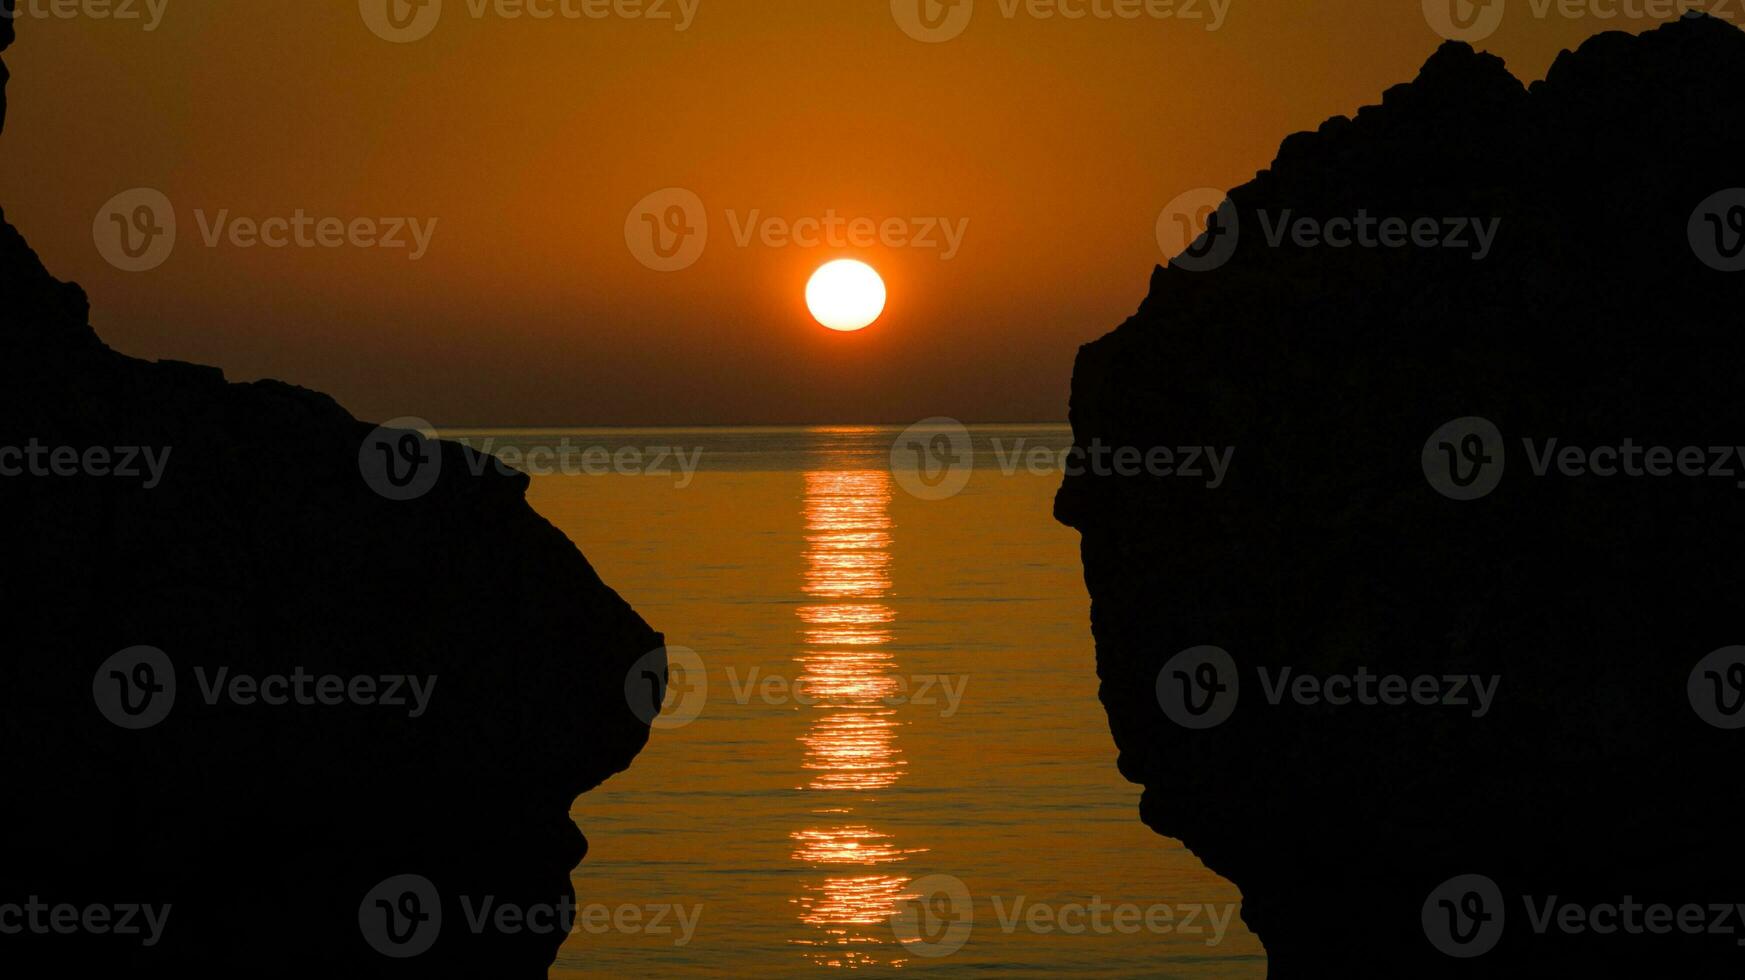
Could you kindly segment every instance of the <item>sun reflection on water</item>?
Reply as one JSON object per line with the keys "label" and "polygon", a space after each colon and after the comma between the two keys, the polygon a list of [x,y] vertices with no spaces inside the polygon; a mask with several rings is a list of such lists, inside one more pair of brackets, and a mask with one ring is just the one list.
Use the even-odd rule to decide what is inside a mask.
{"label": "sun reflection on water", "polygon": [[[880,647],[890,642],[895,615],[882,601],[890,589],[891,476],[885,471],[811,471],[805,474],[806,553],[803,591],[816,602],[796,610],[803,627],[799,682],[814,713],[803,737],[806,790],[840,794],[814,814],[847,816],[868,799],[865,794],[895,785],[907,765],[897,744],[898,711],[886,700],[901,691],[893,655]],[[801,921],[815,928],[796,941],[818,965],[848,968],[877,965],[900,966],[906,961],[887,924],[910,878],[877,870],[904,862],[909,855],[926,849],[901,849],[889,835],[861,823],[841,823],[795,831],[792,859],[831,874],[805,883],[797,903]]]}

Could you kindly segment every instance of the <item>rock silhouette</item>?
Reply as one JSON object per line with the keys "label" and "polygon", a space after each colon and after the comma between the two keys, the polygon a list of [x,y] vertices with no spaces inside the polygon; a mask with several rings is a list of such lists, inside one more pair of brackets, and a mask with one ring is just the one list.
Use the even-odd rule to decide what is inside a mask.
{"label": "rock silhouette", "polygon": [[[1237,884],[1275,976],[1738,976],[1745,925],[1734,912],[1729,932],[1571,931],[1528,911],[1631,903],[1705,906],[1745,900],[1745,861],[1739,850],[1741,733],[1706,722],[1688,688],[1699,659],[1745,639],[1739,608],[1745,581],[1745,449],[1731,456],[1732,476],[1709,475],[1715,448],[1745,443],[1744,275],[1711,267],[1745,208],[1699,213],[1717,192],[1745,186],[1745,127],[1727,95],[1745,85],[1745,34],[1699,15],[1638,35],[1603,33],[1556,59],[1545,80],[1523,87],[1497,58],[1450,42],[1377,105],[1285,139],[1271,168],[1231,191],[1219,232],[1153,275],[1144,304],[1117,330],[1082,348],[1073,374],[1072,421],[1078,447],[1222,446],[1236,451],[1225,486],[1156,473],[1077,472],[1062,483],[1055,515],[1080,531],[1102,691],[1125,777],[1144,786],[1141,817]],[[1268,689],[1285,668],[1318,679],[1359,673],[1497,678],[1489,713],[1447,704],[1330,704]],[[1351,218],[1499,218],[1489,255],[1457,247],[1333,247],[1277,230],[1285,220]],[[1486,419],[1501,437],[1500,479],[1487,495],[1457,500],[1432,486],[1433,432],[1468,416]],[[1534,450],[1556,447],[1701,447],[1701,476],[1535,474]],[[1494,948],[1452,957],[1433,942],[1442,884],[1465,874],[1494,881],[1502,915]],[[1191,684],[1204,709],[1214,674],[1164,669],[1178,653],[1204,644],[1224,649],[1240,682],[1222,724],[1188,728],[1164,712],[1159,685]],[[1446,439],[1462,468],[1492,443]]]}
{"label": "rock silhouette", "polygon": [[[44,471],[0,477],[5,519],[0,581],[7,617],[0,683],[5,805],[0,811],[0,906],[11,906],[0,941],[0,973],[7,975],[544,977],[564,933],[475,927],[468,917],[489,900],[526,909],[574,901],[569,875],[587,847],[567,812],[574,798],[629,765],[649,733],[626,699],[626,674],[663,639],[602,581],[571,543],[524,502],[525,476],[471,472],[461,446],[439,444],[440,477],[417,499],[391,501],[367,484],[359,454],[372,430],[324,395],[274,381],[229,385],[216,368],[125,358],[97,339],[82,289],[51,277],[17,231],[0,217],[0,446],[113,450],[111,470],[127,447],[156,450],[162,479],[55,475],[53,455],[39,458]],[[427,953],[398,959],[370,945],[371,918],[394,912],[403,938],[436,906],[442,917]],[[123,727],[102,706],[111,689],[131,708],[150,708]],[[411,890],[379,884],[415,874],[435,890],[408,906]],[[144,645],[166,658],[141,675],[136,656],[110,657]],[[267,678],[304,676],[302,695]],[[0,49],[12,41],[13,19],[0,17]],[[148,937],[146,908],[158,911],[160,930]],[[73,920],[31,907],[78,909]],[[116,934],[125,917],[139,933]],[[260,689],[234,688],[240,674]]]}

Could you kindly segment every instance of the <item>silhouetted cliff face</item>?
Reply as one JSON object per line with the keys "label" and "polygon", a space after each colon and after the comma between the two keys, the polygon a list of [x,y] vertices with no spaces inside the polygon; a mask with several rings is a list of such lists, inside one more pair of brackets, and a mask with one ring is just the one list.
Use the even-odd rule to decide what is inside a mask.
{"label": "silhouetted cliff face", "polygon": [[[464,904],[560,905],[573,895],[568,875],[587,847],[567,813],[574,798],[627,766],[648,735],[625,699],[627,671],[663,641],[524,500],[525,477],[470,473],[458,445],[442,444],[440,477],[427,495],[397,503],[371,490],[360,470],[360,450],[371,430],[323,395],[280,383],[227,384],[217,369],[121,357],[96,339],[81,289],[52,279],[18,233],[0,219],[0,447],[100,449],[146,448],[162,464],[154,487],[141,455],[136,476],[0,476],[0,595],[6,615],[0,669],[0,905],[19,905],[4,923],[18,926],[32,901],[82,910],[71,930],[42,913],[43,928],[0,936],[0,973],[10,976],[544,977],[562,933],[473,931]],[[404,960],[380,955],[365,937],[374,897],[402,911],[401,890],[370,891],[396,875],[424,876],[441,896],[441,929],[430,951]],[[162,935],[109,935],[132,904],[158,909]],[[170,669],[141,674],[110,656],[143,644],[161,650]],[[280,690],[270,677],[342,678]],[[259,694],[231,686],[242,674],[262,684]],[[118,695],[143,714],[116,713]],[[95,930],[83,911],[104,908]]]}
{"label": "silhouetted cliff face", "polygon": [[[1537,476],[1525,445],[1704,447],[1745,445],[1745,273],[1723,273],[1700,261],[1687,230],[1702,201],[1745,182],[1745,126],[1729,94],[1745,90],[1745,34],[1701,17],[1636,36],[1606,33],[1559,57],[1544,81],[1523,89],[1497,58],[1449,43],[1378,105],[1286,139],[1272,168],[1230,193],[1240,234],[1229,262],[1213,269],[1159,268],[1136,316],[1079,352],[1071,416],[1080,447],[1225,446],[1236,451],[1224,486],[1172,477],[1071,476],[1057,497],[1057,518],[1080,530],[1102,689],[1124,776],[1144,786],[1142,817],[1242,888],[1245,919],[1266,945],[1275,976],[1507,975],[1532,965],[1552,975],[1738,975],[1745,920],[1729,935],[1538,934],[1525,903],[1745,902],[1745,859],[1739,852],[1741,734],[1704,722],[1686,691],[1699,658],[1745,638],[1739,598],[1745,586],[1745,449],[1731,459],[1733,476]],[[1498,677],[1489,712],[1459,706],[1268,703],[1282,667],[1319,678],[1356,673]],[[1473,247],[1311,247],[1267,238],[1288,208],[1291,219],[1375,216],[1501,219],[1490,255],[1475,261]],[[1492,878],[1504,902],[1500,945],[1470,960],[1440,953],[1420,920],[1434,889],[1465,873]],[[1446,497],[1428,479],[1450,450],[1470,478],[1466,439],[1431,435],[1460,417],[1487,418],[1502,435],[1502,482],[1478,500]],[[1199,644],[1227,650],[1241,686],[1214,699],[1192,660],[1165,663]],[[1231,714],[1215,727],[1185,728],[1162,709],[1176,688]],[[1745,212],[1719,209],[1724,232]]]}
{"label": "silhouetted cliff face", "polygon": [[[15,10],[15,0],[0,0],[0,32],[0,52],[4,51],[15,39],[15,30],[13,24],[13,17]],[[4,128],[6,104],[5,89],[10,76],[3,60],[0,60],[0,131]]]}

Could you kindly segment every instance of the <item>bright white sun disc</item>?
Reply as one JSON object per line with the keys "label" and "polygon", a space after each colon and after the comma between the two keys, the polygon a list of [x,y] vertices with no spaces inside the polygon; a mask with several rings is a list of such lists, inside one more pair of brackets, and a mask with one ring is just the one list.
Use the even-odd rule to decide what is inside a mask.
{"label": "bright white sun disc", "polygon": [[812,276],[806,288],[807,305],[815,319],[822,325],[837,331],[857,331],[875,322],[883,312],[887,299],[886,287],[877,272],[867,264],[856,260],[844,259],[830,262],[819,268]]}

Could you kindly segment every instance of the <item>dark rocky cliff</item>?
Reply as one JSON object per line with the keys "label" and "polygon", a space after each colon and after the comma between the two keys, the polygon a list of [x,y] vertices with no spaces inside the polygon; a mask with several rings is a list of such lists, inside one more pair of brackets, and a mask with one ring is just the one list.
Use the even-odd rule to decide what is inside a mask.
{"label": "dark rocky cliff", "polygon": [[[573,896],[568,875],[587,847],[567,813],[574,798],[628,766],[649,732],[626,702],[626,671],[663,641],[594,571],[573,545],[526,504],[524,477],[470,473],[458,445],[440,444],[440,476],[427,494],[398,503],[371,490],[359,462],[371,429],[322,394],[275,382],[228,384],[216,368],[131,359],[106,348],[90,326],[85,293],[51,277],[17,231],[0,217],[0,447],[151,447],[163,462],[161,480],[45,474],[0,476],[0,596],[6,619],[0,665],[0,905],[105,906],[109,925],[32,928],[0,936],[0,972],[8,976],[544,977],[562,934],[473,932],[460,900],[554,906]],[[441,933],[423,955],[391,959],[370,946],[367,895],[387,878],[411,874],[429,880],[440,897]],[[235,675],[378,678],[376,694],[273,705],[203,692],[221,668]],[[149,727],[125,728],[99,709],[112,683],[145,680],[121,695],[168,714]],[[112,934],[119,905],[170,906],[157,943]],[[429,701],[416,718],[407,681],[398,707],[380,703],[392,676],[419,678]],[[146,675],[109,657],[145,645],[168,658]],[[142,691],[174,682],[174,702]],[[1,18],[0,48],[12,40],[12,19]]]}
{"label": "dark rocky cliff", "polygon": [[[1073,379],[1072,423],[1080,447],[1223,446],[1236,452],[1224,486],[1166,476],[1072,475],[1058,493],[1056,517],[1080,531],[1102,691],[1125,777],[1144,786],[1142,818],[1242,888],[1245,919],[1267,947],[1273,976],[1738,976],[1745,922],[1729,920],[1735,934],[1536,932],[1525,903],[1734,903],[1745,899],[1745,859],[1739,851],[1741,734],[1707,722],[1686,692],[1699,658],[1744,639],[1745,460],[1732,459],[1733,476],[1536,476],[1522,441],[1703,448],[1745,444],[1745,272],[1719,272],[1702,259],[1700,208],[1718,191],[1745,186],[1745,123],[1732,96],[1745,86],[1745,33],[1698,16],[1636,36],[1606,33],[1559,57],[1544,81],[1523,87],[1497,58],[1449,43],[1379,104],[1285,140],[1272,167],[1230,193],[1237,246],[1221,267],[1160,267],[1136,316],[1080,351]],[[1452,706],[1270,703],[1257,670],[1321,676],[1357,672],[1498,677],[1492,708],[1482,717]],[[1481,261],[1462,248],[1274,246],[1265,232],[1289,209],[1292,219],[1357,215],[1500,218],[1494,249]],[[1501,483],[1480,499],[1455,500],[1433,488],[1423,456],[1433,431],[1464,416],[1486,418],[1504,438]],[[1497,946],[1470,959],[1447,956],[1432,943],[1423,910],[1442,883],[1468,873],[1494,880],[1505,912]],[[1172,721],[1158,687],[1185,682],[1165,665],[1200,644],[1222,647],[1239,677],[1225,722],[1197,730]],[[1733,245],[1745,208],[1720,207],[1718,231]]]}

